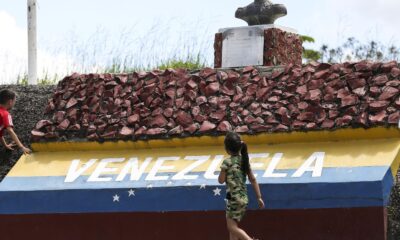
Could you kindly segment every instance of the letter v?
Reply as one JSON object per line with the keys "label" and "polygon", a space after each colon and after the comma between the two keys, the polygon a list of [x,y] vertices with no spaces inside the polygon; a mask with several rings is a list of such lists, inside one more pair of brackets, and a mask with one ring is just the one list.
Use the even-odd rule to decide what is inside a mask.
{"label": "letter v", "polygon": [[88,169],[93,165],[95,164],[98,159],[92,159],[88,161],[88,162],[78,169],[79,163],[80,165],[80,161],[79,159],[77,160],[73,160],[71,164],[64,182],[73,182]]}

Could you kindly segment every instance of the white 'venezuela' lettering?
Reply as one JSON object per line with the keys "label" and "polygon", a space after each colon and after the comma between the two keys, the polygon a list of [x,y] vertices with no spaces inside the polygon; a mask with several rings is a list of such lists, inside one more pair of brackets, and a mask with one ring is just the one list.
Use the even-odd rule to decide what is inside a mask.
{"label": "white 'venezuela' lettering", "polygon": [[282,159],[283,153],[277,153],[273,156],[272,160],[268,166],[263,176],[263,177],[268,178],[282,178],[287,176],[287,173],[276,173],[274,172],[277,167],[277,166],[281,160]]}
{"label": "white 'venezuela' lettering", "polygon": [[176,167],[172,165],[168,166],[163,166],[163,163],[166,161],[175,161],[179,160],[179,157],[159,157],[156,162],[152,169],[150,171],[146,178],[147,181],[153,181],[168,180],[169,176],[157,176],[157,173],[161,170],[167,171],[170,170],[172,170]]}
{"label": "white 'venezuela' lettering", "polygon": [[79,163],[80,165],[80,161],[79,159],[77,160],[73,160],[66,176],[65,181],[66,182],[73,182],[87,170],[92,166],[95,164],[98,159],[93,159],[89,160],[86,164],[78,169]]}
{"label": "white 'venezuela' lettering", "polygon": [[217,155],[211,163],[208,168],[204,175],[205,178],[208,179],[218,179],[218,174],[216,174],[217,170],[221,163],[224,158],[224,156],[222,155]]}
{"label": "white 'venezuela' lettering", "polygon": [[108,182],[112,180],[112,177],[100,177],[100,175],[106,172],[110,173],[109,174],[117,171],[119,169],[115,168],[107,168],[107,165],[110,163],[117,163],[122,162],[126,159],[124,158],[108,158],[100,161],[100,162],[94,171],[90,176],[88,179],[88,182]]}
{"label": "white 'venezuela' lettering", "polygon": [[152,159],[151,157],[147,158],[146,158],[144,162],[140,165],[140,169],[139,166],[139,162],[138,158],[130,158],[127,163],[122,170],[118,176],[117,175],[116,181],[123,181],[128,173],[130,172],[130,180],[132,181],[136,181],[140,179],[143,174],[150,163]]}
{"label": "white 'venezuela' lettering", "polygon": [[[316,152],[312,154],[306,161],[292,176],[293,177],[298,178],[296,177],[301,177],[305,172],[310,171],[312,172],[312,177],[321,177],[322,173],[324,157],[325,157],[325,152]],[[315,164],[314,165],[314,166],[311,165]]]}
{"label": "white 'venezuela' lettering", "polygon": [[[97,166],[87,180],[89,182],[108,182],[113,181],[120,182],[125,180],[127,175],[130,175],[129,181],[140,181],[153,160],[152,156],[145,159],[142,163],[137,157],[131,157],[124,165],[118,173],[118,167],[107,167],[108,164],[125,162],[125,158],[108,158],[100,160]],[[158,157],[144,180],[149,181],[182,180],[194,180],[198,178],[200,174],[191,174],[202,165],[207,163],[210,159],[211,155],[203,156],[187,156],[182,160],[194,162],[178,172],[174,173],[175,165],[172,163],[168,165],[166,161],[176,162],[181,158],[177,156],[165,157]],[[289,177],[296,178],[302,177],[307,172],[312,172],[312,178],[321,177],[324,163],[325,152],[315,152]],[[97,163],[98,159],[91,159],[80,167],[81,162],[78,158],[72,161],[64,181],[70,183],[75,181],[93,166]],[[276,172],[276,169],[283,157],[283,153],[275,153],[262,176],[264,178],[283,178],[288,177],[288,172]],[[220,165],[225,155],[216,155],[212,161],[208,165],[208,167],[203,176],[206,179],[217,179]],[[257,153],[255,154],[249,154],[250,161],[256,158],[265,159],[271,155],[268,153]],[[251,162],[252,168],[258,170],[263,169],[265,163],[261,162]],[[116,175],[115,179],[112,178]]]}
{"label": "white 'venezuela' lettering", "polygon": [[186,175],[190,172],[204,163],[207,162],[210,157],[211,156],[188,156],[184,158],[186,159],[184,160],[195,160],[195,162],[176,174],[171,178],[174,180],[193,180],[198,178],[198,175]]}

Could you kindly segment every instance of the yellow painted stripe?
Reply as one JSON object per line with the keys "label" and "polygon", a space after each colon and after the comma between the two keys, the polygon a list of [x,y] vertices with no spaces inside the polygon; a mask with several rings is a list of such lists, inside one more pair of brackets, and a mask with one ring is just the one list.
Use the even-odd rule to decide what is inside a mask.
{"label": "yellow painted stripe", "polygon": [[[298,169],[312,153],[317,152],[325,152],[324,167],[343,167],[392,166],[392,170],[394,170],[393,162],[400,150],[400,139],[392,138],[386,139],[349,141],[329,142],[297,143],[292,143],[276,144],[272,145],[261,142],[249,144],[249,153],[269,153],[268,158],[263,158],[253,159],[253,162],[263,165],[259,168],[265,170],[275,153],[283,153],[283,157],[276,169]],[[118,158],[125,158],[138,157],[139,161],[143,162],[145,158],[150,157],[154,159],[159,157],[176,156],[180,157],[180,161],[167,161],[165,165],[175,165],[174,171],[178,171],[183,169],[190,165],[193,161],[187,161],[181,160],[186,156],[212,155],[210,160],[193,171],[197,172],[207,170],[215,155],[221,155],[225,154],[223,146],[219,143],[214,146],[196,146],[191,143],[191,147],[161,148],[147,149],[149,148],[135,149],[136,148],[121,150],[119,146],[113,150],[101,151],[97,150],[85,151],[77,151],[77,150],[54,152],[38,152],[20,159],[8,176],[65,176],[73,159],[80,159],[82,164],[87,162],[91,159]],[[111,164],[107,167],[114,167],[118,168],[117,173],[122,169],[126,162],[115,164]],[[98,164],[87,170],[84,175],[90,175]],[[147,167],[145,172],[149,172],[155,161],[151,161],[153,162]]]}
{"label": "yellow painted stripe", "polygon": [[[125,141],[98,143],[96,142],[65,142],[43,143],[33,143],[32,146],[33,150],[37,152],[60,151],[81,151],[110,150],[139,149],[152,149],[176,147],[211,146],[219,146],[223,145],[224,136],[215,137],[205,136],[200,137],[175,138],[169,139],[161,139],[145,141]],[[303,132],[281,133],[266,133],[255,135],[243,135],[242,138],[249,144],[256,144],[260,143],[271,144],[294,143],[299,142],[314,142],[335,141],[369,139],[394,138],[400,138],[400,130],[396,128],[392,128],[376,127],[378,128],[364,129],[360,128],[354,129],[343,129],[332,131],[319,131]]]}
{"label": "yellow painted stripe", "polygon": [[399,151],[393,162],[391,166],[392,175],[395,179],[396,178],[400,165],[400,151]]}

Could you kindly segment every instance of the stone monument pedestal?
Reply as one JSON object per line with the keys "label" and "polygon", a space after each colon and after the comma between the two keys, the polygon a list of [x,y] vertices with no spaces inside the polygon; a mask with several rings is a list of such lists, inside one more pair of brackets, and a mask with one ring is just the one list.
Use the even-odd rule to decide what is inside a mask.
{"label": "stone monument pedestal", "polygon": [[220,68],[241,67],[250,65],[259,66],[272,66],[292,64],[296,64],[300,65],[302,62],[302,42],[296,30],[289,28],[279,26],[274,24],[268,25],[260,25],[232,28],[225,28],[220,30],[215,36],[214,51],[214,68]]}

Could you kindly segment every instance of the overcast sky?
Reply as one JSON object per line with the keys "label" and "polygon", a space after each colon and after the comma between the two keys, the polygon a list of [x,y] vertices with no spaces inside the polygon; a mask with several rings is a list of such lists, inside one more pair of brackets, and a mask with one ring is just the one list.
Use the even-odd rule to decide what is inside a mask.
{"label": "overcast sky", "polygon": [[[57,62],[58,69],[53,66],[50,70],[64,74],[64,65],[79,61],[72,56],[56,54],[54,49],[62,49],[76,42],[84,41],[95,34],[99,27],[110,36],[115,36],[129,28],[127,38],[138,38],[144,41],[150,41],[146,36],[152,26],[159,25],[163,28],[169,28],[166,35],[192,36],[196,39],[211,43],[203,50],[209,58],[212,52],[213,35],[221,28],[240,26],[245,26],[245,22],[234,18],[234,12],[238,7],[247,5],[252,0],[150,0],[146,1],[130,0],[38,0],[38,8],[39,70]],[[400,33],[398,25],[400,21],[400,0],[278,0],[274,3],[284,3],[288,9],[288,16],[277,20],[276,24],[297,29],[300,34],[310,35],[317,40],[316,49],[323,43],[334,46],[339,44],[349,37],[353,36],[363,41],[376,40],[386,44],[400,45]],[[0,0],[0,82],[10,81],[16,73],[24,72],[26,68],[27,37],[26,22],[26,0]],[[174,36],[161,36],[166,39]]]}

